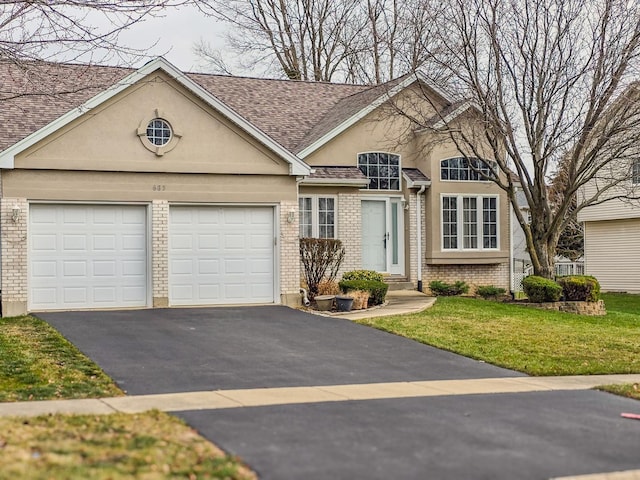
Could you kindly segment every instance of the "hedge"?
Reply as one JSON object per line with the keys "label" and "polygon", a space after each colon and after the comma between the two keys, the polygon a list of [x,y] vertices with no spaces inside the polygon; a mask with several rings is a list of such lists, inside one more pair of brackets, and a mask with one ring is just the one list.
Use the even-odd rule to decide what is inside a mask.
{"label": "hedge", "polygon": [[554,281],[540,276],[531,275],[527,277],[522,281],[523,289],[530,301],[536,303],[551,302],[555,302],[559,301],[562,293],[562,287]]}
{"label": "hedge", "polygon": [[345,293],[354,290],[363,290],[368,291],[370,295],[368,303],[369,306],[379,305],[384,303],[388,287],[386,283],[373,280],[343,280],[339,282],[340,289]]}
{"label": "hedge", "polygon": [[600,299],[600,285],[596,278],[592,276],[580,275],[573,275],[571,276],[558,277],[557,281],[562,288],[563,294],[566,301],[580,301],[595,302]]}
{"label": "hedge", "polygon": [[469,291],[469,286],[463,281],[456,281],[453,285],[439,280],[436,280],[429,283],[429,287],[432,293],[437,296],[454,296],[464,294]]}
{"label": "hedge", "polygon": [[346,281],[355,280],[371,280],[381,282],[385,281],[383,275],[375,271],[371,270],[355,270],[353,271],[345,272],[342,277],[342,280]]}

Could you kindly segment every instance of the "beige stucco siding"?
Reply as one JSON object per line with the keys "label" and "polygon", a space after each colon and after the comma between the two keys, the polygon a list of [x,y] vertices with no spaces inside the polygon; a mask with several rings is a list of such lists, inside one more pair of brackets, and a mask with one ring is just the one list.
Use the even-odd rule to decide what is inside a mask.
{"label": "beige stucco siding", "polygon": [[5,197],[21,197],[33,200],[74,201],[117,201],[124,202],[137,201],[167,200],[171,202],[224,203],[273,203],[286,200],[297,201],[297,185],[294,177],[284,176],[250,175],[216,175],[196,174],[190,175],[178,174],[103,172],[84,172],[40,170],[9,170],[2,174],[2,187]]}
{"label": "beige stucco siding", "polygon": [[626,219],[620,220],[585,222],[585,263],[586,273],[596,277],[604,291],[623,291],[640,294],[640,219]]}
{"label": "beige stucco siding", "polygon": [[[269,174],[289,175],[289,164],[265,147],[213,109],[165,75],[156,74],[139,82],[39,142],[16,157],[16,168],[148,172],[163,172]],[[145,147],[146,135],[138,136],[138,128],[145,130],[148,122],[156,116],[166,119],[179,137],[171,150],[160,156]]]}

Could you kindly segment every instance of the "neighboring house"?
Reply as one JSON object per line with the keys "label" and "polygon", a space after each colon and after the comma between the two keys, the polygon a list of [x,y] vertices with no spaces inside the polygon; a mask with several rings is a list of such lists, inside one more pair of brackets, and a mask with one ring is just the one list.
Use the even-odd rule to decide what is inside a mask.
{"label": "neighboring house", "polygon": [[[513,292],[522,291],[522,280],[531,273],[531,258],[526,243],[526,239],[524,231],[517,219],[511,205],[510,209],[511,219],[511,250],[512,261],[511,290]],[[530,214],[527,200],[522,188],[518,186],[516,192],[516,198],[518,206],[523,215],[530,221]]]}
{"label": "neighboring house", "polygon": [[[640,293],[640,203],[620,199],[611,199],[599,204],[585,208],[578,214],[578,221],[583,222],[584,228],[584,251],[585,273],[597,277],[603,291],[616,291],[634,293]],[[622,191],[637,191],[640,187],[640,160],[635,160],[631,166],[631,177],[622,185],[618,186],[610,195],[614,195]],[[598,186],[593,182],[586,187],[586,195]]]}
{"label": "neighboring house", "polygon": [[[29,84],[16,65],[0,64],[3,91],[27,90],[31,94],[2,100],[3,133],[0,137],[1,201],[0,205],[2,312],[5,316],[40,310],[263,303],[300,304],[299,236],[339,238],[347,251],[342,270],[372,269],[419,286],[434,279],[463,280],[475,285],[509,286],[509,209],[506,197],[491,181],[482,180],[451,143],[426,132],[415,132],[408,120],[386,108],[389,98],[437,106],[453,120],[469,121],[464,108],[456,109],[446,95],[413,74],[377,87],[245,78],[183,73],[160,57],[137,70],[50,64],[50,81],[70,93],[48,96],[44,86]],[[423,90],[431,97],[429,103],[420,95]]]}

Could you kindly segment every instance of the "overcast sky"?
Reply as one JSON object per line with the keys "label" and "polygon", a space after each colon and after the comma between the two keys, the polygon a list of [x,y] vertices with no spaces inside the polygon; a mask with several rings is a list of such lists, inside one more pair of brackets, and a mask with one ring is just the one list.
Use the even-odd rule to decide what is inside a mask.
{"label": "overcast sky", "polygon": [[218,48],[223,47],[222,26],[213,19],[205,17],[194,7],[184,7],[179,9],[173,8],[168,10],[160,17],[149,17],[145,21],[132,26],[128,31],[122,33],[120,37],[120,43],[130,47],[146,49],[158,41],[157,45],[148,51],[148,55],[153,56],[161,55],[183,71],[202,71],[201,63],[193,52],[193,45],[201,39],[205,39]]}

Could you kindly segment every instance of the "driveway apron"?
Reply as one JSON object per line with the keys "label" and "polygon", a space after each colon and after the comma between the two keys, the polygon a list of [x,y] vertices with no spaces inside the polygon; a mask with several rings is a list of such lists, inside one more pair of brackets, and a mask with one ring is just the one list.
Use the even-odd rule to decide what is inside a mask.
{"label": "driveway apron", "polygon": [[322,317],[280,306],[263,307],[168,309],[86,312],[42,313],[38,314],[102,367],[128,394],[145,394],[226,389],[348,384],[427,380],[523,376],[517,373],[436,349],[417,342],[362,326],[343,319]]}
{"label": "driveway apron", "polygon": [[[244,459],[262,480],[327,479],[538,479],[640,468],[640,423],[620,418],[620,411],[637,411],[638,402],[595,391],[552,391],[544,392],[432,396],[184,411],[176,413],[221,448]],[[320,317],[278,306],[236,308],[168,309],[125,311],[45,313],[39,315],[93,359],[131,395],[275,387],[318,386],[392,382],[520,377],[524,375],[440,350],[338,318]]]}

